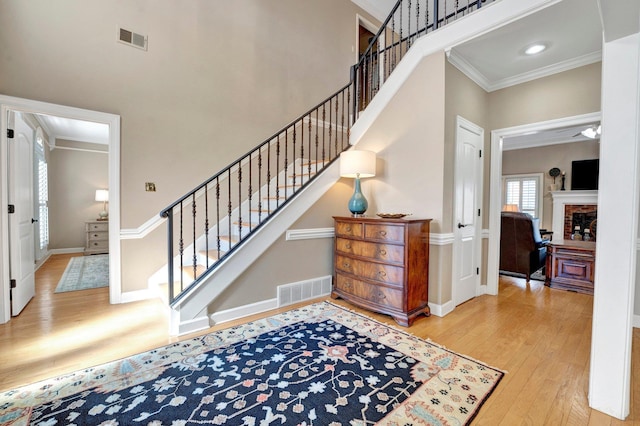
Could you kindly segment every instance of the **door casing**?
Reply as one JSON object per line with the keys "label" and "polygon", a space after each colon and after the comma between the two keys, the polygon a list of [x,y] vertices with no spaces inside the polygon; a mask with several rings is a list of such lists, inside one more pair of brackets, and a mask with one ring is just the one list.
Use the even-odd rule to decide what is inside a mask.
{"label": "door casing", "polygon": [[7,184],[8,180],[7,119],[9,111],[60,116],[67,118],[103,123],[109,126],[109,152],[108,156],[110,201],[109,202],[109,284],[110,304],[121,303],[122,298],[121,279],[120,215],[120,116],[112,114],[8,96],[0,95],[0,206],[0,272],[0,323],[5,323],[10,320],[11,311],[10,306],[9,248],[8,239],[9,232],[8,219],[8,201]]}

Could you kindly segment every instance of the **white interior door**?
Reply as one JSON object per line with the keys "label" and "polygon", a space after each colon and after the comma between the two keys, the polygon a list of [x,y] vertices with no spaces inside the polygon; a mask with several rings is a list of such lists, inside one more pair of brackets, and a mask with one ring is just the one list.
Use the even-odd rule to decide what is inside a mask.
{"label": "white interior door", "polygon": [[34,131],[23,119],[22,114],[9,112],[15,116],[9,118],[9,123],[14,122],[14,137],[8,140],[9,150],[8,148],[9,160],[8,168],[9,174],[9,189],[8,194],[9,204],[14,206],[14,213],[9,214],[9,239],[11,291],[11,311],[12,317],[18,315],[35,294],[35,282],[34,278],[35,260],[33,214],[34,210],[33,195],[33,153]]}
{"label": "white interior door", "polygon": [[480,288],[480,268],[481,250],[479,233],[481,225],[480,209],[482,193],[482,168],[483,161],[481,153],[484,137],[484,130],[478,126],[458,116],[456,123],[455,197],[454,252],[453,285],[453,300],[456,306],[478,295]]}

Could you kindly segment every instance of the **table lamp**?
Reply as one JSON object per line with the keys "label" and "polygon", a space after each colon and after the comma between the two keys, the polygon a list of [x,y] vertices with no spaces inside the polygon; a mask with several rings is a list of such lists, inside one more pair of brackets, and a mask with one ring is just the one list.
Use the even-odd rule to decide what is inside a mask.
{"label": "table lamp", "polygon": [[349,201],[348,208],[354,217],[364,214],[368,207],[368,203],[361,190],[360,178],[375,177],[376,163],[376,157],[374,152],[370,151],[349,150],[340,154],[340,177],[355,178],[354,193]]}
{"label": "table lamp", "polygon": [[108,203],[108,190],[106,189],[97,189],[95,195],[95,201],[102,202],[103,202],[103,209],[99,214],[98,220],[104,221],[108,220],[108,212],[106,206],[107,201]]}

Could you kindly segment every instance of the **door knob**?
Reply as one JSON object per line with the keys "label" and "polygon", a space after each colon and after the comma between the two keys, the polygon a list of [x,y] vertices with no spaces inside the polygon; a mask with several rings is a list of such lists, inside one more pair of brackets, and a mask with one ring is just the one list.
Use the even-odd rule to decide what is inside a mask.
{"label": "door knob", "polygon": [[469,226],[461,223],[458,223],[457,227],[460,228],[462,228],[467,226]]}
{"label": "door knob", "polygon": [[31,222],[32,224],[38,222],[38,220],[33,218],[32,217]]}

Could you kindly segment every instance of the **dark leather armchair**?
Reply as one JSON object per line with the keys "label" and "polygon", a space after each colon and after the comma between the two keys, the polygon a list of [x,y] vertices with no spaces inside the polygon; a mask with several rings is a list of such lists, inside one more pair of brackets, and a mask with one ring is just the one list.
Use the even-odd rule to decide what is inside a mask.
{"label": "dark leather armchair", "polygon": [[542,240],[539,229],[539,219],[534,219],[528,213],[508,212],[502,212],[501,217],[500,265],[500,270],[513,273],[524,274],[528,283],[531,274],[545,265],[546,255],[546,247],[547,241]]}

